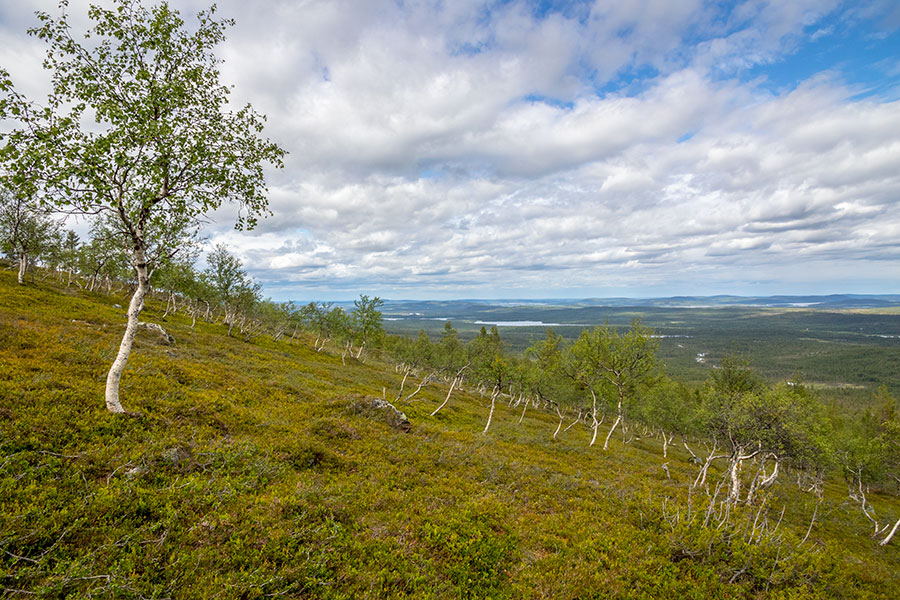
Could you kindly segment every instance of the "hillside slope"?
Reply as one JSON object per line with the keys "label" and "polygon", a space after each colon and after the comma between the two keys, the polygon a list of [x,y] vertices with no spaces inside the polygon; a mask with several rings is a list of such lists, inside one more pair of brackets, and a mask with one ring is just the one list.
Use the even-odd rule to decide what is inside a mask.
{"label": "hillside slope", "polygon": [[[19,287],[9,271],[0,274],[0,587],[3,597],[259,598],[272,596],[320,598],[632,598],[893,597],[900,585],[900,543],[877,548],[857,507],[847,502],[844,482],[832,481],[808,540],[801,546],[815,502],[785,476],[767,511],[752,506],[720,530],[687,521],[687,489],[697,470],[678,449],[663,460],[658,442],[646,437],[625,446],[619,437],[608,452],[588,447],[589,432],[577,425],[552,441],[557,418],[534,409],[517,425],[521,412],[500,404],[488,436],[482,436],[488,400],[467,392],[455,397],[437,417],[428,416],[447,391],[444,386],[429,386],[412,403],[399,405],[413,423],[409,433],[393,428],[368,399],[396,393],[401,379],[388,363],[371,354],[343,366],[339,356],[313,352],[307,339],[291,344],[260,337],[249,343],[225,336],[225,327],[170,316],[164,323],[152,303],[143,319],[162,323],[176,344],[142,330],[122,381],[121,398],[130,416],[112,416],[103,407],[103,381],[124,326],[123,299],[40,283]],[[746,541],[754,517],[772,522],[759,544]],[[870,500],[885,513],[900,514],[897,499],[872,493]],[[690,505],[695,514],[704,502],[695,492]]]}

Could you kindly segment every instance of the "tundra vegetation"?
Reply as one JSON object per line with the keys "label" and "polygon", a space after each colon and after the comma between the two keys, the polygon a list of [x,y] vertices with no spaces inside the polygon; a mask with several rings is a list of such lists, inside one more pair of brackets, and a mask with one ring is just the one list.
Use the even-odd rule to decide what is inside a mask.
{"label": "tundra vegetation", "polygon": [[[42,14],[35,35],[49,43],[54,92],[44,108],[21,97],[0,71],[1,113],[25,124],[4,136],[0,235],[9,268],[0,272],[0,583],[4,597],[404,597],[427,598],[891,597],[900,585],[900,418],[893,395],[881,387],[864,415],[833,409],[819,393],[794,381],[766,381],[741,354],[728,355],[698,384],[669,375],[658,355],[659,338],[637,318],[623,328],[604,324],[567,339],[550,330],[521,354],[511,351],[494,326],[465,341],[448,321],[433,342],[424,330],[411,337],[385,335],[379,298],[361,294],[350,311],[324,302],[301,305],[268,301],[227,246],[214,247],[199,270],[195,234],[204,213],[232,199],[245,207],[238,225],[249,225],[266,210],[261,163],[280,164],[282,150],[261,137],[261,117],[248,108],[230,114],[211,52],[228,24],[202,12],[193,34],[165,4],[147,10],[129,0],[117,0],[114,10],[91,8],[93,43],[85,48],[73,39],[66,19]],[[90,238],[83,242],[50,218],[47,207],[91,217]],[[98,126],[80,128],[88,107]],[[120,387],[131,411],[118,402]]]}
{"label": "tundra vegetation", "polygon": [[[524,354],[507,352],[495,327],[464,343],[449,322],[438,339],[385,335],[381,330],[380,299],[362,295],[350,311],[320,303],[301,305],[256,299],[236,307],[211,274],[184,260],[156,269],[147,298],[146,321],[122,385],[133,411],[116,417],[98,401],[105,369],[126,316],[122,306],[138,282],[127,268],[92,289],[93,271],[50,261],[33,263],[30,282],[17,284],[18,263],[12,256],[0,277],[0,411],[0,585],[8,596],[259,597],[276,594],[310,597],[701,597],[889,597],[898,584],[900,424],[895,400],[883,387],[863,414],[834,410],[820,393],[796,384],[765,381],[742,356],[728,356],[698,387],[670,378],[653,354],[655,339],[638,321],[626,328],[598,327],[571,341],[549,331]],[[211,250],[236,270],[238,286],[255,288],[236,258],[220,247]],[[402,429],[384,406],[403,412],[412,424]],[[600,428],[607,446],[592,445]],[[92,247],[88,241],[75,246],[76,255]]]}

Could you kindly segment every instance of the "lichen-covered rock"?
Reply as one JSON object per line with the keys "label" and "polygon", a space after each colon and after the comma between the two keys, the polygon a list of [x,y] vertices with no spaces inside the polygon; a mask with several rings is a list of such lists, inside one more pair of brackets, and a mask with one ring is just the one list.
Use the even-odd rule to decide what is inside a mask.
{"label": "lichen-covered rock", "polygon": [[155,332],[161,335],[164,342],[169,345],[175,345],[175,339],[165,331],[163,327],[155,323],[139,322],[138,327],[151,331]]}
{"label": "lichen-covered rock", "polygon": [[383,399],[375,397],[361,398],[355,401],[351,405],[351,410],[358,414],[367,414],[372,416],[381,415],[391,427],[407,433],[411,430],[411,424],[406,415],[389,402]]}

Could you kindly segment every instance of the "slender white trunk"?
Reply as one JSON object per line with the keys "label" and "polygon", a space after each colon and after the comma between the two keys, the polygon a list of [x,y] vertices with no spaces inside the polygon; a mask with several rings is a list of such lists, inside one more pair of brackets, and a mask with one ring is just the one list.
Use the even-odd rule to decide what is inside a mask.
{"label": "slender white trunk", "polygon": [[590,387],[590,391],[592,396],[592,420],[593,434],[590,442],[589,447],[593,446],[596,440],[599,426],[599,423],[597,419],[597,399],[593,387]]}
{"label": "slender white trunk", "polygon": [[[747,494],[746,503],[750,504],[753,500],[757,492],[767,488],[774,484],[779,473],[780,459],[776,456],[772,454],[762,457],[759,468],[751,483]],[[769,458],[774,458],[775,462],[774,468],[771,474],[766,474],[766,463]]]}
{"label": "slender white trunk", "polygon": [[451,395],[454,388],[457,384],[460,377],[457,375],[453,380],[444,402],[433,411],[430,416],[434,416],[446,405],[449,400]]}
{"label": "slender white trunk", "polygon": [[404,386],[410,372],[410,368],[405,368],[404,374],[398,394],[395,401],[399,401],[402,397]]}
{"label": "slender white trunk", "polygon": [[715,448],[715,444],[712,449],[691,487],[704,486],[706,483],[709,468],[714,461],[723,458],[727,458],[729,455],[714,455]]}
{"label": "slender white trunk", "polygon": [[622,419],[621,414],[619,414],[616,419],[609,431],[607,435],[604,443],[603,450],[607,450],[608,448],[609,441],[614,432]]}
{"label": "slender white trunk", "polygon": [[887,537],[878,544],[883,547],[889,543],[900,526],[900,519],[894,524],[894,525]]}
{"label": "slender white trunk", "polygon": [[553,404],[559,417],[559,421],[558,426],[555,431],[552,439],[556,440],[558,433],[559,433],[563,423],[563,415],[560,410],[558,404]]}
{"label": "slender white trunk", "polygon": [[137,274],[138,285],[130,302],[127,315],[128,319],[125,333],[122,339],[117,356],[109,370],[106,382],[105,399],[107,409],[114,413],[123,413],[124,410],[119,400],[119,383],[130,354],[139,321],[139,317],[144,305],[144,299],[149,286],[149,275],[143,249],[135,251],[135,266]]}
{"label": "slender white trunk", "polygon": [[414,397],[427,385],[434,379],[435,375],[433,372],[421,380],[416,389],[404,399],[408,403]]}
{"label": "slender white trunk", "polygon": [[523,409],[522,413],[518,422],[518,424],[521,424],[524,418],[529,403],[530,402],[526,399],[523,404]]}
{"label": "slender white trunk", "polygon": [[162,316],[163,320],[170,312],[176,312],[177,310],[175,295],[171,290],[167,296],[166,303],[166,307],[163,315]]}
{"label": "slender white trunk", "polygon": [[701,460],[699,458],[689,446],[688,446],[685,435],[682,435],[682,439],[684,448],[686,449],[691,456],[693,460],[697,461]]}
{"label": "slender white trunk", "polygon": [[623,420],[623,411],[622,413],[624,395],[621,386],[619,386],[619,397],[617,405],[617,416],[616,420],[609,431],[604,443],[603,450],[607,450],[610,439],[618,425],[622,422],[623,430],[623,443],[625,440],[625,426]]}
{"label": "slender white trunk", "polygon": [[583,416],[581,411],[580,410],[574,421],[569,425],[565,428],[564,432],[566,432],[570,429],[576,424],[581,421],[582,417]]}
{"label": "slender white trunk", "polygon": [[25,277],[28,263],[27,256],[24,252],[19,254],[19,264],[17,280],[18,284],[23,285],[25,284]]}
{"label": "slender white trunk", "polygon": [[732,501],[737,502],[740,494],[740,473],[742,465],[742,460],[739,458],[735,458],[732,462],[731,466],[729,470],[729,474],[731,485],[729,496]]}
{"label": "slender white trunk", "polygon": [[814,510],[808,529],[805,536],[798,545],[798,547],[806,542],[812,530],[817,514],[818,510],[821,500],[816,503]]}
{"label": "slender white trunk", "polygon": [[486,426],[483,432],[483,435],[486,435],[490,426],[495,407],[495,403],[496,399],[500,392],[499,387],[495,387],[492,391],[491,398],[491,406]]}

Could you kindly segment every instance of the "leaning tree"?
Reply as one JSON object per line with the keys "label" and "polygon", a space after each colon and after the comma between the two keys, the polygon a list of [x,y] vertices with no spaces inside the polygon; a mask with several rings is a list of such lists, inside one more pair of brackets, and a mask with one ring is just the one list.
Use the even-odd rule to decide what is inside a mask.
{"label": "leaning tree", "polygon": [[112,0],[113,9],[90,6],[91,26],[80,41],[72,32],[64,1],[60,17],[36,12],[40,24],[28,32],[49,44],[44,65],[51,73],[51,91],[44,105],[34,103],[15,90],[7,71],[0,69],[0,119],[15,121],[14,128],[1,135],[0,155],[9,185],[38,196],[57,209],[76,213],[112,216],[125,238],[138,283],[128,310],[127,328],[106,380],[106,407],[113,412],[124,412],[118,394],[119,382],[131,350],[153,267],[147,252],[152,239],[178,239],[171,233],[196,228],[205,214],[232,200],[241,204],[236,228],[253,227],[258,216],[268,213],[263,165],[283,166],[284,150],[261,136],[264,118],[248,105],[235,111],[229,104],[229,88],[219,83],[219,62],[213,51],[234,21],[215,18],[215,7],[198,14],[196,24],[190,28],[166,2],[147,8],[135,0]]}

